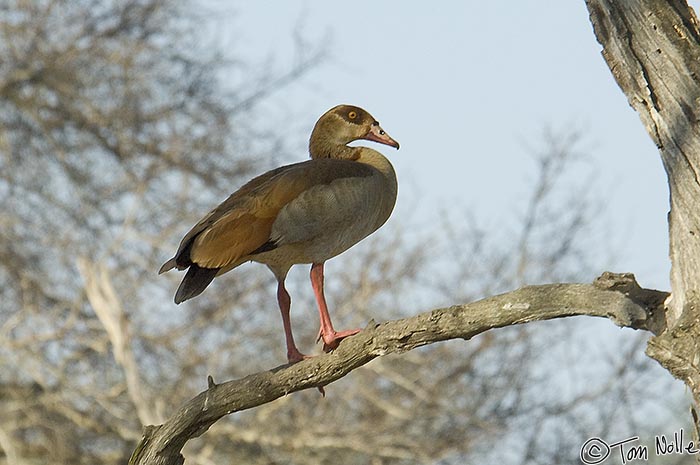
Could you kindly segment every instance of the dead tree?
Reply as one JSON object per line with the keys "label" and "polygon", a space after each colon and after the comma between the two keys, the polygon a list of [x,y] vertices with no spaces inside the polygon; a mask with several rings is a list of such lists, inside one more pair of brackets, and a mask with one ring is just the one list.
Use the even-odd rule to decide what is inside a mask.
{"label": "dead tree", "polygon": [[700,297],[700,213],[697,206],[700,199],[700,140],[698,131],[700,92],[700,32],[695,14],[685,1],[665,1],[621,2],[588,0],[587,3],[597,39],[603,45],[603,55],[617,82],[640,117],[647,131],[659,150],[668,178],[670,198],[669,228],[671,268],[671,295],[666,304],[666,330],[649,341],[647,354],[658,361],[675,377],[684,381],[691,390],[697,407],[700,400],[700,373],[698,365],[700,337],[699,311]]}

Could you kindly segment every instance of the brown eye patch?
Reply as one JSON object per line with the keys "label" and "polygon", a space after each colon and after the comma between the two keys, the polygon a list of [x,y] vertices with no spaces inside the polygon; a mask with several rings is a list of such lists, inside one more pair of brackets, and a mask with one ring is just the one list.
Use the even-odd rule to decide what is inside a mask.
{"label": "brown eye patch", "polygon": [[340,111],[338,112],[342,118],[348,122],[355,124],[364,124],[371,118],[367,112],[359,108],[351,106],[344,106],[339,109]]}

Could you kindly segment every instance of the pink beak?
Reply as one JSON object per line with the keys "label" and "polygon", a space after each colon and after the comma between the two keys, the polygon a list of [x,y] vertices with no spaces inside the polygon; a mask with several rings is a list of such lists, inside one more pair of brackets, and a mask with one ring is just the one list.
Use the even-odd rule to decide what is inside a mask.
{"label": "pink beak", "polygon": [[378,122],[375,121],[371,126],[370,130],[364,138],[364,139],[376,142],[390,146],[399,149],[399,143],[392,138],[380,127]]}

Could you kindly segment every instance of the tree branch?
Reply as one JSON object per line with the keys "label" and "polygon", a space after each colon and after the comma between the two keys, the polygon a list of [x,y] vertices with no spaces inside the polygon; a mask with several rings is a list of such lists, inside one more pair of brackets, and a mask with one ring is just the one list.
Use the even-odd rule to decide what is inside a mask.
{"label": "tree branch", "polygon": [[129,328],[129,323],[107,269],[104,265],[94,263],[84,257],[78,257],[77,265],[85,284],[85,293],[95,313],[105,329],[113,348],[114,359],[123,369],[128,394],[136,409],[140,421],[145,424],[161,420],[144,395],[137,362],[132,347],[132,343]]}
{"label": "tree branch", "polygon": [[290,366],[286,365],[217,385],[209,376],[207,389],[189,401],[161,426],[146,426],[143,437],[129,461],[129,465],[144,464],[172,465],[185,463],[180,451],[188,440],[199,436],[223,416],[270,402],[287,394],[305,389],[326,386],[377,357],[393,353],[402,353],[421,346],[451,339],[469,339],[491,329],[536,321],[582,315],[608,318],[619,326],[647,330],[655,334],[663,330],[663,303],[668,293],[640,288],[632,274],[605,273],[592,284],[558,284],[527,286],[517,290],[471,303],[438,309],[409,318],[377,324],[372,322],[359,334],[343,341],[335,351]]}

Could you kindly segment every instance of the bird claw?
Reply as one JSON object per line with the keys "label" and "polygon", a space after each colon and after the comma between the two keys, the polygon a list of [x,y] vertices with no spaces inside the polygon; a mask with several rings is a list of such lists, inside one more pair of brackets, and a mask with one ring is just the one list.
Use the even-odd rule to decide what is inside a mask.
{"label": "bird claw", "polygon": [[360,332],[360,329],[347,330],[338,332],[334,331],[331,331],[324,333],[322,328],[317,339],[317,344],[322,338],[323,342],[323,351],[327,353],[337,348],[339,344],[342,340],[346,338],[354,335]]}
{"label": "bird claw", "polygon": [[312,358],[312,356],[309,356],[302,353],[295,348],[294,350],[290,350],[287,355],[288,363],[291,365],[299,362],[303,360]]}

